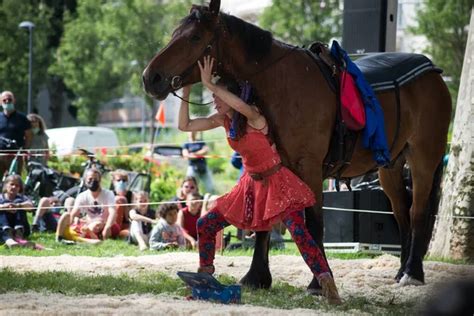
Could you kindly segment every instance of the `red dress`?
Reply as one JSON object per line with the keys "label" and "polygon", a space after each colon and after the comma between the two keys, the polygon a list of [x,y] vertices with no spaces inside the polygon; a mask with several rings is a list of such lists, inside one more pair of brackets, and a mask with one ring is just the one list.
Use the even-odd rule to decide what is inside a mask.
{"label": "red dress", "polygon": [[[306,184],[287,168],[283,166],[277,171],[266,177],[264,181],[257,181],[252,178],[249,173],[265,173],[281,163],[279,154],[272,146],[267,136],[249,126],[247,132],[241,139],[234,141],[228,137],[229,145],[241,155],[245,170],[237,185],[229,192],[216,200],[215,208],[223,215],[227,222],[239,228],[257,231],[269,231],[272,225],[280,221],[290,213],[294,211],[298,211],[315,204],[314,194]],[[230,120],[226,117],[224,126],[228,135],[230,127]]]}

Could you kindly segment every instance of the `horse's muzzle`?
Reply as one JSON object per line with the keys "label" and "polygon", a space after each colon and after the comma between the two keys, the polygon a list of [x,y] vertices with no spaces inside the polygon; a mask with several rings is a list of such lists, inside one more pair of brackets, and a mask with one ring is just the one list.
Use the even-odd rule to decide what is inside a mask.
{"label": "horse's muzzle", "polygon": [[142,79],[145,92],[154,98],[161,100],[165,99],[169,93],[171,88],[169,79],[163,76],[158,72],[153,72],[146,68],[142,75]]}

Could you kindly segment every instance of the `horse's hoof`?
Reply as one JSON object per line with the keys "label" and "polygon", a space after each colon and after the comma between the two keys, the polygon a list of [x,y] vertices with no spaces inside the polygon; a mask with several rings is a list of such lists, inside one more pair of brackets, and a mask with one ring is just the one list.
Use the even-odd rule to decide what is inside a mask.
{"label": "horse's hoof", "polygon": [[272,281],[271,275],[267,275],[266,277],[262,275],[258,276],[258,277],[254,275],[249,272],[239,281],[239,284],[254,289],[268,289],[271,287]]}
{"label": "horse's hoof", "polygon": [[424,282],[423,282],[412,277],[407,274],[404,274],[402,278],[400,279],[399,284],[401,286],[406,286],[410,285],[419,286],[424,285]]}
{"label": "horse's hoof", "polygon": [[322,294],[322,289],[319,283],[316,278],[313,278],[311,282],[308,286],[306,291],[307,291],[308,294],[316,296],[321,296]]}
{"label": "horse's hoof", "polygon": [[400,270],[395,277],[396,278],[394,278],[397,283],[399,283],[402,278],[404,274],[402,270]]}

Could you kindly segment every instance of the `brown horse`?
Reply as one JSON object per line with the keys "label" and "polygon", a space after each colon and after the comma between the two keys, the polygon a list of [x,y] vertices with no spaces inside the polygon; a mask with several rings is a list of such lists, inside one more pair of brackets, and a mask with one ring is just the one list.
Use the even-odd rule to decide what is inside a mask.
{"label": "brown horse", "polygon": [[[200,81],[197,60],[210,53],[218,62],[217,71],[220,75],[225,75],[250,82],[255,88],[262,102],[261,106],[273,132],[274,138],[284,164],[303,179],[313,189],[318,203],[305,211],[307,228],[323,250],[322,184],[324,179],[323,162],[328,152],[336,118],[336,96],[328,85],[318,66],[303,49],[291,46],[273,39],[270,33],[230,15],[220,13],[220,1],[212,0],[208,6],[192,6],[190,14],[184,18],[173,34],[171,41],[151,61],[144,71],[143,80],[146,92],[151,96],[161,100],[182,86]],[[445,149],[447,132],[451,114],[451,98],[442,77],[437,72],[427,72],[399,89],[400,107],[397,107],[397,97],[393,90],[376,94],[383,107],[387,140],[391,145],[392,168],[379,168],[379,176],[384,190],[390,199],[393,211],[399,226],[402,247],[401,256],[401,266],[396,276],[404,284],[424,283],[423,258],[426,253],[432,231],[435,207],[429,208],[429,202],[434,202],[439,183],[439,165]],[[256,287],[270,287],[271,276],[268,266],[268,233],[257,234],[257,241],[252,264],[242,283]],[[342,177],[355,177],[376,168],[370,152],[362,147],[359,139],[348,168],[344,170]],[[406,161],[410,165],[413,184],[413,195],[411,203],[403,182],[402,169]],[[308,288],[315,291],[320,287],[314,277]]]}

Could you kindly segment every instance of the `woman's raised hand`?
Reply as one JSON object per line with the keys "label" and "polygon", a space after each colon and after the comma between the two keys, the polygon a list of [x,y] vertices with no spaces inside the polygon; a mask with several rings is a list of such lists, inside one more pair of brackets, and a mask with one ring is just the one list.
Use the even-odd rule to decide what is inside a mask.
{"label": "woman's raised hand", "polygon": [[202,83],[207,87],[209,87],[213,85],[212,80],[211,82],[212,76],[212,71],[214,63],[214,59],[210,56],[205,56],[202,63],[198,60],[198,65],[200,69],[201,79]]}

